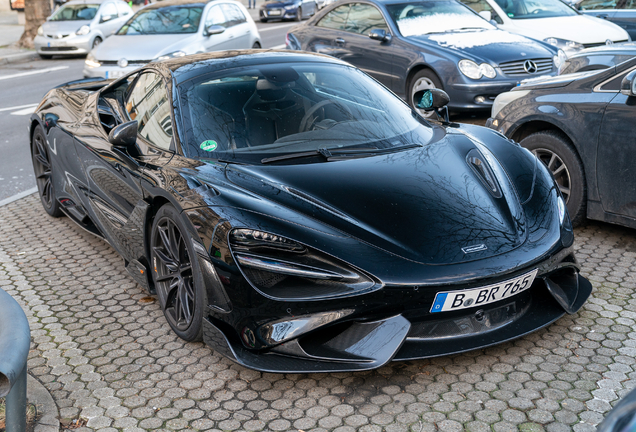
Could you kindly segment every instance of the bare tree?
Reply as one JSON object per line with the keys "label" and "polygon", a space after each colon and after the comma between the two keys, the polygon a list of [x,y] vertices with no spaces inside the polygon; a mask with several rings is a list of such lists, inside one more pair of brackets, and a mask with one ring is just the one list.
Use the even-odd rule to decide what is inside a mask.
{"label": "bare tree", "polygon": [[50,0],[25,0],[24,8],[25,14],[25,25],[24,32],[18,42],[18,46],[33,49],[33,40],[36,35],[38,27],[44,22],[51,12],[51,7]]}

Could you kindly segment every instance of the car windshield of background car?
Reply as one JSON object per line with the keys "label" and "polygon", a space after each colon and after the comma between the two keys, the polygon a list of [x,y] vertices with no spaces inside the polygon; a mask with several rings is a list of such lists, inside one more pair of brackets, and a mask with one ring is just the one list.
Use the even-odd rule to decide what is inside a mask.
{"label": "car windshield of background car", "polygon": [[523,19],[544,18],[570,16],[576,16],[578,13],[568,5],[559,0],[495,0],[497,4],[501,7],[507,16],[512,19]]}
{"label": "car windshield of background car", "polygon": [[185,112],[187,144],[184,148],[187,157],[219,159],[259,164],[262,159],[291,153],[337,151],[343,148],[370,154],[427,144],[432,138],[432,127],[398,98],[359,70],[349,66],[309,63],[283,64],[264,65],[213,73],[188,81],[180,86],[181,105]]}
{"label": "car windshield of background car", "polygon": [[438,33],[442,33],[466,30],[495,29],[495,27],[466,6],[453,1],[426,1],[422,2],[414,2],[386,5],[389,13],[401,32],[404,37]]}
{"label": "car windshield of background car", "polygon": [[50,17],[49,21],[79,21],[92,20],[95,16],[99,7],[97,4],[74,4],[72,5],[65,5]]}
{"label": "car windshield of background car", "polygon": [[636,0],[615,0],[611,1],[605,0],[584,0],[576,3],[576,7],[580,10],[596,10],[619,9],[636,9]]}
{"label": "car windshield of background car", "polygon": [[155,9],[142,9],[128,22],[118,31],[117,35],[161,34],[197,33],[202,13],[202,7],[172,6]]}

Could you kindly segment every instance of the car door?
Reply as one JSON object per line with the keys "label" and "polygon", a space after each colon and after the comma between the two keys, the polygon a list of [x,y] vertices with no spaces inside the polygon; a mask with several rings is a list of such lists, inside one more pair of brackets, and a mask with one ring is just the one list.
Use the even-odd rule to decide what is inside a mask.
{"label": "car door", "polygon": [[252,48],[251,43],[251,27],[248,23],[246,18],[241,9],[236,4],[224,3],[220,5],[222,10],[227,20],[227,25],[226,32],[233,34],[233,42],[234,46],[233,49],[247,49]]}
{"label": "car door", "polygon": [[[634,125],[636,121],[636,97],[624,95],[617,91],[616,95],[607,106],[602,121],[598,141],[596,165],[599,194],[603,208],[607,212],[636,218],[636,177],[633,170],[636,165],[636,129]],[[626,73],[622,73],[615,80],[616,88]]]}
{"label": "car door", "polygon": [[[236,31],[237,29],[233,26],[229,26],[229,19],[226,17],[220,4],[216,4],[208,9],[204,23],[204,38],[203,45],[207,52],[232,49],[238,49],[236,42],[237,36]],[[224,27],[226,29],[223,33],[208,35],[206,37],[206,29],[211,25]]]}
{"label": "car door", "polygon": [[345,4],[335,8],[330,11],[313,26],[307,26],[307,29],[301,37],[301,47],[305,50],[338,57],[345,54],[344,47],[340,46],[336,41],[340,39],[344,40],[347,34],[345,31],[346,22],[350,7],[350,4]]}
{"label": "car door", "polygon": [[97,27],[102,33],[104,37],[108,37],[117,30],[122,24],[118,21],[119,13],[115,4],[111,2],[103,3],[98,12],[99,16]]}

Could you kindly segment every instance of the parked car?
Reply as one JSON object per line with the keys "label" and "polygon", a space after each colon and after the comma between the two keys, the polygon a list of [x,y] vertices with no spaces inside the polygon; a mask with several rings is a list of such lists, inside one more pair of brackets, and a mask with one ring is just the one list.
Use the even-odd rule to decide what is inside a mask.
{"label": "parked car", "polygon": [[626,43],[607,45],[601,47],[589,48],[578,52],[567,59],[559,70],[559,74],[563,74],[593,70],[597,70],[612,67],[636,56],[636,42],[626,42]]}
{"label": "parked car", "polygon": [[73,0],[66,3],[54,12],[38,29],[34,41],[34,47],[41,58],[48,59],[54,55],[87,54],[117,30],[129,19],[133,12],[126,2],[119,0]]}
{"label": "parked car", "polygon": [[545,41],[563,50],[568,56],[582,49],[612,43],[625,42],[631,40],[627,32],[615,24],[595,17],[582,14],[566,4],[559,0],[459,0],[481,13],[496,22],[499,28],[510,32]]}
{"label": "parked car", "polygon": [[[405,99],[414,107],[413,95],[422,89],[439,88],[447,92],[451,100],[449,107],[454,111],[490,109],[494,99],[498,94],[509,90],[525,78],[541,75],[555,75],[565,55],[550,45],[497,29],[469,8],[455,1],[420,1],[398,2],[381,0],[338,2],[326,8],[307,23],[293,27],[286,36],[287,49],[303,50],[331,55],[346,61],[363,70]],[[430,116],[431,112],[419,111],[421,115]]]}
{"label": "parked car", "polygon": [[83,73],[85,77],[118,78],[147,63],[153,61],[218,50],[261,48],[261,40],[257,27],[246,8],[240,3],[234,0],[168,0],[151,4],[141,9],[125,23],[117,33],[99,46],[87,56]]}
{"label": "parked car", "polygon": [[636,58],[606,70],[575,73],[527,83],[499,96],[495,101],[492,112],[492,117],[487,124],[529,149],[550,168],[564,196],[573,222],[577,224],[588,218],[636,228],[636,178],[633,173],[636,162],[636,130],[633,120],[636,116]]}
{"label": "parked car", "polygon": [[636,2],[632,0],[575,0],[574,7],[586,14],[590,15],[610,21],[626,30],[632,39],[636,39]]}
{"label": "parked car", "polygon": [[632,389],[628,394],[621,398],[619,402],[615,404],[611,411],[607,415],[603,421],[598,425],[597,432],[632,432],[636,431],[636,389]]}
{"label": "parked car", "polygon": [[[68,83],[49,92],[30,120],[30,139],[41,202],[49,216],[63,215],[109,242],[122,257],[129,272],[142,287],[157,294],[167,322],[176,334],[189,341],[201,338],[216,351],[245,366],[263,371],[300,373],[375,369],[389,362],[463,352],[511,340],[548,325],[566,313],[576,313],[591,293],[592,285],[580,275],[573,248],[574,235],[564,202],[548,170],[527,151],[492,130],[474,125],[428,123],[391,92],[359,70],[333,57],[282,51],[226,51],[154,62],[114,82],[94,79]],[[420,108],[440,111],[448,96],[438,89],[418,93]]]}
{"label": "parked car", "polygon": [[260,22],[267,22],[272,19],[279,19],[300,21],[306,18],[313,16],[319,9],[318,0],[266,0],[261,6],[259,12]]}

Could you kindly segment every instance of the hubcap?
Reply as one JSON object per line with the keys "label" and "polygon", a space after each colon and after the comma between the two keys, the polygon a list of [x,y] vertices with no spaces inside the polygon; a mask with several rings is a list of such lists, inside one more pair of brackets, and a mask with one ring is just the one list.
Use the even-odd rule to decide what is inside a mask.
{"label": "hubcap", "polygon": [[[411,100],[413,100],[415,93],[419,91],[428,89],[432,89],[436,88],[435,84],[428,78],[424,77],[418,79],[413,86],[411,96]],[[425,118],[429,118],[435,115],[435,111],[426,111],[419,109],[415,108],[418,113]]]}
{"label": "hubcap", "polygon": [[34,168],[36,177],[36,181],[42,202],[47,209],[51,208],[53,204],[53,199],[51,173],[51,167],[44,139],[39,133],[34,136],[34,141],[35,145],[33,150]]}
{"label": "hubcap", "polygon": [[171,325],[181,331],[187,330],[193,319],[195,304],[195,297],[192,267],[184,239],[175,223],[170,218],[164,218],[159,221],[153,242],[153,263],[156,274],[155,280],[165,314]]}
{"label": "hubcap", "polygon": [[547,149],[540,148],[531,151],[537,158],[543,162],[552,173],[558,185],[566,204],[568,203],[571,192],[571,177],[566,165],[560,157],[555,153]]}

